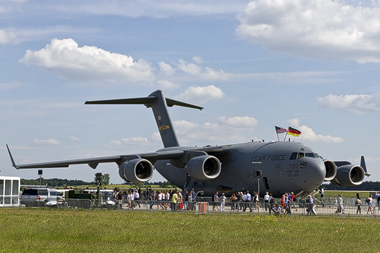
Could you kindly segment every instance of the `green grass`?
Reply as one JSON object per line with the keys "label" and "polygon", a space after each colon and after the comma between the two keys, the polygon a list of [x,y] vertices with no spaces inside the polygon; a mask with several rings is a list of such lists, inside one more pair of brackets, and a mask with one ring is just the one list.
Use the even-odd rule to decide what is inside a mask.
{"label": "green grass", "polygon": [[139,212],[101,210],[39,209],[0,209],[0,234],[1,252],[146,252],[299,252],[378,252],[376,242],[380,234],[380,219],[359,218],[317,217],[298,216],[290,217],[285,217],[242,215],[201,215],[164,212]]}
{"label": "green grass", "polygon": [[[356,198],[356,193],[359,193],[361,198],[364,199],[368,197],[369,195],[369,191],[325,191],[325,196],[326,198],[330,196],[330,195],[335,198],[339,194],[341,194],[343,198]],[[320,196],[320,194],[317,195]]]}

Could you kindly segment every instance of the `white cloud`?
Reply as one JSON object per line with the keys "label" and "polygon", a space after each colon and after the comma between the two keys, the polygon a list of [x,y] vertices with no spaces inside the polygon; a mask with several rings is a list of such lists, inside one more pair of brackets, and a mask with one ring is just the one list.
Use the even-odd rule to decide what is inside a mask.
{"label": "white cloud", "polygon": [[138,149],[140,147],[145,147],[151,145],[151,144],[147,138],[143,137],[131,137],[129,138],[123,138],[120,142],[119,140],[115,140],[111,141],[105,145],[105,148],[108,149],[113,149],[126,150],[126,149],[131,147],[132,146],[135,148],[133,149]]}
{"label": "white cloud", "polygon": [[201,75],[202,69],[197,65],[193,63],[187,63],[182,59],[180,59],[178,64],[177,67],[180,70],[186,73],[193,75]]}
{"label": "white cloud", "polygon": [[376,112],[380,112],[380,93],[372,95],[338,95],[340,96],[330,94],[322,98],[320,97],[317,98],[317,101],[320,106],[330,108],[343,110],[356,113]]}
{"label": "white cloud", "polygon": [[160,80],[158,81],[157,82],[157,83],[160,87],[160,89],[165,90],[171,90],[176,89],[181,87],[181,84],[180,83],[176,83],[165,80]]}
{"label": "white cloud", "polygon": [[60,143],[58,140],[52,139],[44,139],[38,140],[40,139],[34,139],[34,143],[39,144],[57,145],[61,144]]}
{"label": "white cloud", "polygon": [[20,62],[35,66],[44,70],[53,72],[60,76],[73,79],[88,80],[118,80],[139,81],[149,81],[154,79],[153,70],[150,64],[143,60],[136,61],[130,56],[120,54],[112,53],[96,47],[87,46],[79,47],[77,43],[72,39],[53,39],[46,47],[34,52],[28,49]]}
{"label": "white cloud", "polygon": [[202,58],[200,57],[196,56],[192,58],[194,62],[196,62],[198,64],[202,64],[203,62]]}
{"label": "white cloud", "polygon": [[69,137],[69,140],[72,141],[79,141],[80,139],[80,138],[73,136]]}
{"label": "white cloud", "polygon": [[242,117],[237,116],[228,118],[224,116],[219,118],[218,119],[218,120],[221,125],[225,125],[233,127],[242,128],[252,128],[257,125],[258,122],[257,121],[255,118],[246,116]]}
{"label": "white cloud", "polygon": [[1,0],[0,3],[0,13],[11,12],[9,11],[15,10],[19,11],[19,4],[21,4],[28,1],[29,0]]}
{"label": "white cloud", "polygon": [[329,143],[340,143],[344,141],[344,139],[340,137],[333,137],[329,135],[324,135],[316,134],[310,127],[303,125],[300,126],[300,120],[295,118],[294,119],[290,119],[286,121],[293,127],[298,129],[297,130],[301,131],[301,133],[300,137],[294,137],[299,139],[312,142]]}
{"label": "white cloud", "polygon": [[234,117],[230,118],[222,117],[221,116],[222,120],[218,119],[223,123],[211,123],[207,122],[202,125],[184,120],[178,121],[173,122],[175,128],[181,143],[184,142],[184,145],[191,145],[195,144],[202,145],[207,145],[239,143],[246,142],[251,140],[254,129],[252,126],[252,123],[243,125],[236,125],[233,123],[229,124],[225,124],[225,122],[230,123],[229,119],[240,118],[238,119],[243,119],[246,117]]}
{"label": "white cloud", "polygon": [[106,3],[100,0],[94,0],[92,1],[80,1],[82,2],[72,1],[74,5],[75,2],[75,8],[68,8],[73,6],[66,3],[61,5],[56,3],[51,8],[55,8],[72,13],[75,12],[81,12],[102,15],[118,15],[136,18],[137,17],[146,16],[158,18],[164,18],[174,16],[188,16],[193,15],[197,16],[204,15],[227,14],[235,14],[243,10],[248,0],[237,0],[233,1],[227,0],[219,0],[217,5],[214,0],[173,1],[169,0],[142,0],[110,1]]}
{"label": "white cloud", "polygon": [[137,144],[148,144],[148,139],[143,137],[133,137],[131,138],[126,138],[122,139],[122,143],[126,145]]}
{"label": "white cloud", "polygon": [[160,62],[158,63],[160,68],[161,72],[162,73],[167,76],[169,76],[173,75],[176,71],[171,65],[163,62]]}
{"label": "white cloud", "polygon": [[275,0],[271,1],[259,0],[248,3],[243,13],[238,16],[240,23],[236,31],[240,37],[261,45],[270,50],[284,52],[295,55],[333,60],[354,60],[361,63],[370,62],[380,62],[380,6],[379,2],[373,2],[369,5],[363,6],[359,3],[353,5],[351,1],[345,1],[323,0],[315,1],[293,0]]}
{"label": "white cloud", "polygon": [[0,92],[5,91],[21,87],[26,85],[27,84],[23,83],[17,81],[13,81],[15,82],[7,83],[0,83]]}
{"label": "white cloud", "polygon": [[217,71],[211,68],[207,67],[203,68],[193,63],[188,63],[182,59],[180,59],[178,64],[177,65],[177,69],[194,76],[197,76],[205,80],[226,80],[233,74],[224,73],[224,71],[223,70]]}
{"label": "white cloud", "polygon": [[293,118],[295,119],[290,119],[286,121],[291,125],[289,126],[298,127],[300,122],[299,119]]}
{"label": "white cloud", "polygon": [[16,43],[18,42],[18,38],[17,37],[14,33],[0,29],[0,44],[3,44]]}
{"label": "white cloud", "polygon": [[105,148],[108,149],[119,149],[123,148],[123,146],[121,142],[122,141],[117,141],[113,140],[115,141],[111,141],[105,145]]}
{"label": "white cloud", "polygon": [[301,139],[305,140],[306,141],[316,142],[329,143],[340,143],[344,141],[344,139],[340,137],[333,137],[329,135],[324,136],[322,135],[317,135],[311,128],[304,125],[303,125],[298,128],[301,132]]}
{"label": "white cloud", "polygon": [[59,112],[72,112],[73,110],[77,110],[83,106],[83,100],[78,101],[52,97],[50,98],[44,98],[22,99],[4,99],[0,100],[0,108],[11,108],[5,111],[11,115],[17,113],[18,116],[29,117],[45,117],[49,115],[55,115]]}
{"label": "white cloud", "polygon": [[187,90],[175,98],[177,98],[181,100],[198,102],[199,103],[205,103],[210,100],[219,99],[223,98],[225,95],[221,89],[212,85],[208,85],[210,86],[204,87],[196,86],[198,87],[192,86],[187,89]]}

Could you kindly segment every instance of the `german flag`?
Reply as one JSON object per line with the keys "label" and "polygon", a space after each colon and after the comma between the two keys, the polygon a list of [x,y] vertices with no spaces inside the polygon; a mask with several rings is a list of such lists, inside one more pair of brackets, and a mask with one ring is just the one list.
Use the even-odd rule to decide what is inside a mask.
{"label": "german flag", "polygon": [[286,134],[291,135],[297,137],[299,137],[301,133],[302,132],[294,128],[290,127],[288,129],[288,133]]}

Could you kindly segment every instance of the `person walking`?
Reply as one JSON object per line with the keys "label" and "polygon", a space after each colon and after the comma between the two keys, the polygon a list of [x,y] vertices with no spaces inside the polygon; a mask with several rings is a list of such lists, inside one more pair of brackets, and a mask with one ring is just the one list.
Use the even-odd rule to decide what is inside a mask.
{"label": "person walking", "polygon": [[264,201],[265,205],[264,203],[265,210],[266,212],[269,207],[269,197],[270,199],[269,194],[267,191],[266,194],[264,196]]}
{"label": "person walking", "polygon": [[337,211],[334,213],[340,213],[345,214],[344,209],[342,195],[340,194],[338,194],[337,201]]}
{"label": "person walking", "polygon": [[367,215],[370,211],[371,214],[373,214],[372,204],[374,204],[376,207],[376,203],[373,201],[372,196],[370,193],[369,196],[366,200],[366,201],[368,204]]}
{"label": "person walking", "polygon": [[119,190],[118,194],[117,192],[117,198],[119,206],[120,209],[124,209],[122,207],[122,205],[124,198],[122,190]]}
{"label": "person walking", "polygon": [[316,215],[316,213],[314,207],[315,207],[314,205],[314,201],[311,195],[309,195],[309,209],[308,207],[309,211],[309,214],[311,215],[313,215],[311,214]]}
{"label": "person walking", "polygon": [[171,204],[171,211],[175,212],[176,210],[177,212],[177,206],[178,192],[176,189],[172,195]]}
{"label": "person walking", "polygon": [[213,197],[213,209],[211,210],[215,211],[215,207],[219,210],[218,206],[217,208],[218,202],[218,201],[220,198],[218,196],[218,192],[215,192],[215,193]]}
{"label": "person walking", "polygon": [[362,203],[361,199],[359,195],[359,193],[357,193],[357,197],[356,201],[357,209],[356,214],[361,214],[361,207]]}
{"label": "person walking", "polygon": [[224,212],[225,205],[226,199],[225,195],[223,192],[221,198],[220,196],[221,205],[220,210]]}

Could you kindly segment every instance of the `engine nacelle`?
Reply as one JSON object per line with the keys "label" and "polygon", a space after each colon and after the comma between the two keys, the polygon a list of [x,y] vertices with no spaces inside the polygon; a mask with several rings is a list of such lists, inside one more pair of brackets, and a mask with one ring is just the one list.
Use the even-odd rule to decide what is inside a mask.
{"label": "engine nacelle", "polygon": [[333,161],[329,160],[324,160],[324,163],[326,171],[324,182],[325,180],[325,182],[333,180],[336,176],[337,172],[337,167],[335,163]]}
{"label": "engine nacelle", "polygon": [[218,158],[208,155],[203,155],[201,156],[197,156],[190,159],[187,164],[186,169],[187,173],[192,177],[201,180],[207,180],[214,179],[220,175],[221,171],[221,164]]}
{"label": "engine nacelle", "polygon": [[343,165],[338,168],[336,176],[332,181],[331,179],[331,183],[335,185],[346,186],[356,186],[361,184],[364,180],[365,173],[363,168],[357,165]]}
{"label": "engine nacelle", "polygon": [[137,183],[141,183],[149,181],[152,177],[153,175],[154,167],[150,161],[145,159],[137,158],[139,159],[136,159],[130,160],[123,162],[119,168],[119,174],[122,179],[129,182]]}

